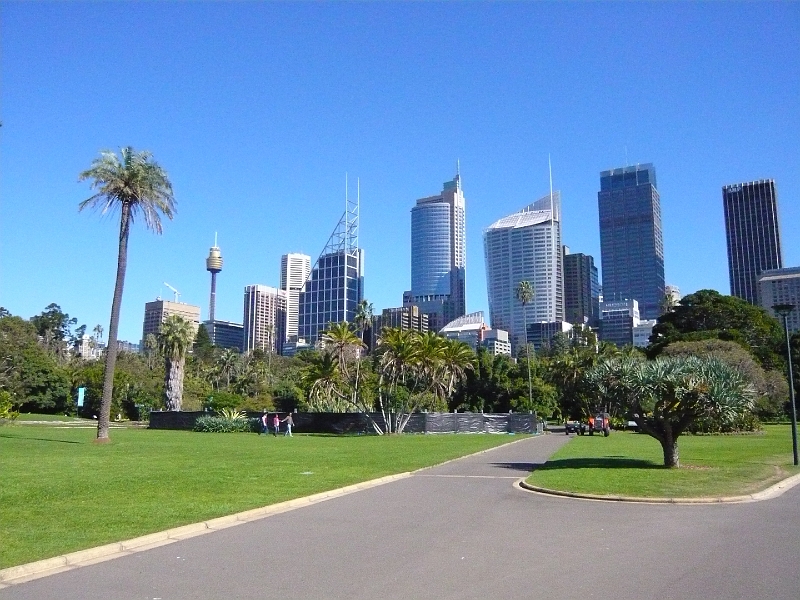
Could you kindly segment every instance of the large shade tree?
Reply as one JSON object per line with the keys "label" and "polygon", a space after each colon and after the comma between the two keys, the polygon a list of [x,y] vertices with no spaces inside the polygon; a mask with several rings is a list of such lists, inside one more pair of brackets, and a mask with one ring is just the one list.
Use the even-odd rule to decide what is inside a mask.
{"label": "large shade tree", "polygon": [[715,358],[702,358],[694,356],[676,356],[647,361],[631,357],[616,358],[602,361],[588,373],[587,377],[600,399],[609,405],[618,405],[634,419],[642,432],[656,439],[661,444],[665,467],[679,467],[678,438],[697,420],[710,417],[720,422],[734,421],[753,407],[754,394],[749,382],[741,371]]}
{"label": "large shade tree", "polygon": [[103,392],[98,420],[97,442],[109,441],[109,424],[117,350],[117,337],[127,260],[128,243],[131,225],[140,217],[147,227],[158,234],[162,233],[161,216],[172,219],[175,213],[175,202],[171,183],[165,170],[156,162],[149,151],[136,152],[132,147],[123,147],[118,155],[111,151],[102,151],[90,168],[79,175],[79,181],[89,180],[91,187],[96,193],[79,204],[79,211],[89,207],[97,209],[104,215],[120,212],[117,267],[106,349]]}
{"label": "large shade tree", "polygon": [[186,356],[194,341],[195,333],[192,323],[177,315],[169,315],[160,326],[158,338],[160,351],[164,358],[165,364],[164,399],[167,410],[180,411],[182,403],[185,372],[185,364]]}

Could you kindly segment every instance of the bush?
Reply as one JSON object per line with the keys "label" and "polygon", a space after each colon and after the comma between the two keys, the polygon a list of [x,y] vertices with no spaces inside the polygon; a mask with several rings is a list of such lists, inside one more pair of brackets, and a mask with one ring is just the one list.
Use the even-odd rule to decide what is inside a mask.
{"label": "bush", "polygon": [[248,418],[243,416],[239,416],[235,418],[227,418],[223,416],[201,416],[196,421],[193,430],[197,432],[225,433],[240,432],[256,432],[260,431],[260,422],[258,418]]}

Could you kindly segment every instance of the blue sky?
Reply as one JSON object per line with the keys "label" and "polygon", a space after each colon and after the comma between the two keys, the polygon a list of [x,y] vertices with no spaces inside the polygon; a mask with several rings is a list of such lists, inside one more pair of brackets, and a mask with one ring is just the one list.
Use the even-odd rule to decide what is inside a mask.
{"label": "blue sky", "polygon": [[217,317],[241,322],[243,287],[250,284],[278,285],[281,254],[302,251],[316,259],[344,209],[344,175],[361,180],[361,244],[366,253],[366,295],[377,309],[399,305],[410,282],[410,210],[417,198],[438,193],[459,160],[467,206],[467,310],[487,310],[482,235],[485,226],[548,193],[548,155],[552,157],[554,188],[562,190],[564,243],[600,262],[597,202],[600,170],[641,162],[655,163],[662,206],[667,281],[687,293],[706,287],[729,293],[721,188],[725,184],[773,177],[778,189],[785,266],[800,266],[800,3],[502,3],[2,2],[0,18],[0,305],[26,318],[55,302],[90,329],[99,322],[107,331],[115,270],[118,220],[76,210],[91,191],[76,178],[102,150],[128,145],[151,151],[173,180],[179,213],[159,237],[138,226],[132,232],[120,330],[121,339],[139,341],[145,301],[172,295],[162,281],[181,290],[181,300],[200,305],[206,319],[210,280],[203,263],[217,231],[225,265],[218,278]]}

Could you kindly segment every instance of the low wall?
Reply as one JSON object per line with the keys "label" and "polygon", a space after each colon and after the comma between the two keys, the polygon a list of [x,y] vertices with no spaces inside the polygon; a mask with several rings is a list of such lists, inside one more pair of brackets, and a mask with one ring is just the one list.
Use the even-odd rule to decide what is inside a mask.
{"label": "low wall", "polygon": [[[404,431],[408,433],[540,433],[541,429],[535,414],[510,413],[494,414],[472,413],[413,413],[410,418]],[[300,433],[367,434],[374,433],[374,429],[367,416],[360,413],[293,413],[293,431]],[[211,414],[206,412],[179,412],[155,411],[150,413],[150,429],[192,430],[198,417]],[[382,413],[371,413],[371,417],[381,426],[385,425]],[[260,417],[261,413],[248,413],[248,417]],[[278,413],[280,418],[284,418],[286,413]],[[270,427],[274,413],[270,413]]]}

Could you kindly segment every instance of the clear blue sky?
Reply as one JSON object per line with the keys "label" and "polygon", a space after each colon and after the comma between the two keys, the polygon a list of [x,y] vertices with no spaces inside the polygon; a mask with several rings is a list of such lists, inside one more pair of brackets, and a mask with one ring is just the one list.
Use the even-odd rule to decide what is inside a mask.
{"label": "clear blue sky", "polygon": [[90,329],[99,322],[107,331],[116,262],[118,220],[76,210],[91,191],[76,178],[102,150],[128,145],[151,151],[173,180],[179,213],[159,237],[137,225],[131,237],[120,338],[139,341],[145,301],[172,295],[162,281],[181,290],[181,300],[201,306],[206,319],[210,279],[203,263],[217,231],[225,265],[218,279],[217,317],[241,322],[243,286],[257,283],[278,286],[280,255],[303,251],[316,259],[343,210],[345,173],[361,180],[361,244],[366,252],[366,295],[377,309],[399,305],[410,282],[410,210],[417,198],[438,193],[460,159],[467,209],[467,310],[487,310],[482,229],[548,192],[548,154],[552,157],[554,186],[562,191],[565,244],[600,261],[597,204],[600,170],[636,163],[655,163],[662,206],[667,281],[687,293],[706,287],[729,293],[721,188],[724,184],[774,177],[778,187],[785,266],[800,266],[800,3],[751,3],[383,3],[3,2],[0,6],[0,305],[26,318],[55,302]]}

